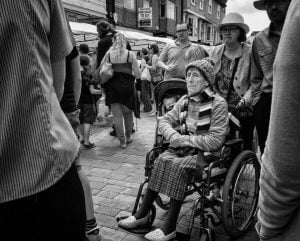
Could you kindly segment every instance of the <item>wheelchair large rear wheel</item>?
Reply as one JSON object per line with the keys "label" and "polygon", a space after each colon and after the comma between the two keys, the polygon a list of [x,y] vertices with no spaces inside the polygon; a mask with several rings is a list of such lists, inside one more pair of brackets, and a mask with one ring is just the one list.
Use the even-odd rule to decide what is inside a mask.
{"label": "wheelchair large rear wheel", "polygon": [[260,165],[256,156],[252,151],[242,151],[235,159],[228,171],[225,181],[222,194],[223,200],[221,211],[223,225],[227,233],[232,237],[236,237],[242,234],[249,226],[253,220],[257,209],[259,190],[259,185]]}

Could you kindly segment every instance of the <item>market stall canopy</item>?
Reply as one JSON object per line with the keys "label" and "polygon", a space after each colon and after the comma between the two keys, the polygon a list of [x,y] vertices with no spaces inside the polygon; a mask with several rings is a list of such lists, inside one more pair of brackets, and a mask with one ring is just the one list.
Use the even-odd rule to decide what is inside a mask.
{"label": "market stall canopy", "polygon": [[[87,42],[87,44],[91,47],[97,47],[98,37],[96,26],[90,24],[73,22],[69,22],[70,24],[71,29],[74,35],[74,37],[77,43],[83,42]],[[125,36],[130,42],[133,48],[134,51],[135,49],[134,45],[135,46],[140,48],[145,45],[148,47],[152,44],[155,43],[159,45],[162,45],[162,48],[165,44],[175,41],[173,40],[168,38],[160,37],[156,37],[146,34],[138,32],[125,30],[116,30],[119,32],[123,33]]]}

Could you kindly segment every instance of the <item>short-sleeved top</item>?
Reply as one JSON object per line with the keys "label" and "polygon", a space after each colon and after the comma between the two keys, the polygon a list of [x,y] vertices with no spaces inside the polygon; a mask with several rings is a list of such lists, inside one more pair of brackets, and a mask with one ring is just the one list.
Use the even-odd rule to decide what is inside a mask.
{"label": "short-sleeved top", "polygon": [[92,76],[91,76],[85,71],[81,71],[82,84],[81,85],[81,93],[79,101],[79,103],[84,104],[92,104],[94,103],[93,98],[93,96],[90,91],[90,86],[95,84],[92,81]]}
{"label": "short-sleeved top", "polygon": [[78,50],[77,50],[76,46],[74,46],[72,51],[66,58],[66,75],[64,87],[64,93],[60,103],[61,105],[62,110],[66,113],[70,113],[76,111],[77,109],[76,101],[75,98],[73,81],[71,71],[72,66],[71,61],[75,59],[79,54]]}
{"label": "short-sleeved top", "polygon": [[161,61],[167,65],[177,65],[176,71],[175,71],[171,73],[167,71],[165,71],[164,78],[164,80],[167,80],[171,78],[178,78],[185,79],[185,70],[186,60],[185,58],[186,52],[189,48],[193,46],[193,45],[190,41],[187,46],[183,48],[179,45],[178,41],[175,41],[175,42],[167,44],[164,48],[159,57],[159,61]]}
{"label": "short-sleeved top", "polygon": [[41,0],[37,1],[27,0],[10,0],[8,1],[0,1],[1,16],[0,27],[0,50],[1,54],[0,63],[0,164],[0,203],[6,202],[35,194],[48,188],[57,182],[68,170],[78,154],[79,143],[71,126],[60,107],[53,85],[52,64],[64,60],[71,51],[72,46],[65,17],[63,8],[60,0]]}

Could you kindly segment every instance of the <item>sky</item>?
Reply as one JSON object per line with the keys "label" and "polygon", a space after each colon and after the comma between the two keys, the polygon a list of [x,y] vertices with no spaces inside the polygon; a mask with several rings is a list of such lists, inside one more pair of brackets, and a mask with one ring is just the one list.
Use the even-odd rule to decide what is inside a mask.
{"label": "sky", "polygon": [[245,22],[250,28],[250,33],[253,31],[258,31],[262,30],[269,25],[269,20],[265,11],[258,10],[254,8],[253,4],[254,0],[228,0],[226,12],[228,13],[231,12],[237,12],[241,14],[244,18]]}

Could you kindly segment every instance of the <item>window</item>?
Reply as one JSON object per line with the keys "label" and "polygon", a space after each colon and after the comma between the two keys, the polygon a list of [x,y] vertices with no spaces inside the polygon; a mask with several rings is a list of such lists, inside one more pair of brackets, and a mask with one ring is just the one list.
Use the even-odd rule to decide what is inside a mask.
{"label": "window", "polygon": [[190,30],[190,31],[189,35],[192,36],[193,36],[193,29],[194,27],[193,22],[193,18],[188,18],[188,22]]}
{"label": "window", "polygon": [[124,0],[123,3],[124,8],[130,9],[131,10],[135,10],[135,0]]}
{"label": "window", "polygon": [[169,0],[167,2],[167,12],[166,17],[170,19],[175,20],[175,4]]}
{"label": "window", "polygon": [[217,12],[217,18],[220,19],[220,15],[221,9],[220,5],[218,5]]}
{"label": "window", "polygon": [[212,27],[208,25],[207,28],[207,41],[212,41],[213,37],[212,39]]}
{"label": "window", "polygon": [[143,0],[143,8],[149,8],[150,6],[150,0]]}
{"label": "window", "polygon": [[212,14],[212,0],[209,0],[208,9],[208,13],[211,14]]}
{"label": "window", "polygon": [[203,10],[204,6],[204,0],[200,0],[200,9]]}
{"label": "window", "polygon": [[191,0],[191,4],[195,6],[195,0]]}
{"label": "window", "polygon": [[160,11],[160,16],[162,17],[166,17],[166,4],[161,4]]}

